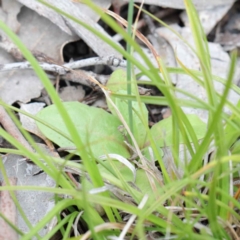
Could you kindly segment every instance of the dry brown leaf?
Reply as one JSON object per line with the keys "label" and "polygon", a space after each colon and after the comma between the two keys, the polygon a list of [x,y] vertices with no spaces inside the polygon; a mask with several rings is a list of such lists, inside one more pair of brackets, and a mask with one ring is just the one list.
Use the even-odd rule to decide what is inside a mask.
{"label": "dry brown leaf", "polygon": [[[43,87],[40,81],[32,70],[20,70],[22,71],[0,72],[0,99],[9,104],[12,104],[17,101],[20,101],[25,103],[30,101],[32,98],[36,98],[40,96]],[[14,62],[11,56],[7,53],[4,50],[0,49],[0,61],[2,64]]]}
{"label": "dry brown leaf", "polygon": [[[21,124],[22,122],[22,127],[26,130],[34,134],[43,139],[46,139],[42,133],[41,133],[36,125],[36,124],[35,120],[25,115],[20,113],[19,115],[20,119]],[[45,103],[37,102],[36,103],[22,104],[21,105],[20,109],[24,111],[33,115],[35,115],[41,110],[42,110],[45,105]]]}
{"label": "dry brown leaf", "polygon": [[235,33],[226,32],[224,33],[217,34],[217,39],[216,37],[215,42],[220,44],[223,45],[224,50],[226,51],[230,51],[236,48],[240,47],[240,35],[238,32],[237,34]]}
{"label": "dry brown leaf", "polygon": [[[62,29],[63,29],[62,23],[61,25],[57,19],[62,18],[62,20],[68,28],[67,32],[71,31],[78,35],[81,38],[90,46],[97,55],[101,56],[112,55],[117,57],[121,57],[119,53],[109,45],[103,41],[94,34],[75,22],[63,16],[58,15],[52,10],[43,6],[42,4],[34,0],[17,0],[21,3],[39,13],[39,14],[44,16],[57,25]],[[111,38],[100,25],[95,22],[99,19],[99,16],[96,14],[89,8],[85,5],[78,2],[74,2],[69,0],[57,0],[59,1],[51,0],[47,0],[46,2],[58,8],[85,23],[97,30],[110,39]],[[109,5],[109,0],[99,0],[94,2],[104,8],[108,8],[110,4]]]}
{"label": "dry brown leaf", "polygon": [[[160,28],[156,30],[160,37],[165,38],[170,44],[175,51],[175,55],[187,68],[195,70],[200,70],[200,64],[198,59],[191,49],[170,30],[166,28]],[[209,43],[209,50],[211,59],[212,69],[212,74],[216,75],[223,78],[226,78],[228,72],[228,68],[230,63],[230,59],[229,55],[225,52],[219,44],[213,43]],[[205,89],[190,77],[179,73],[177,81],[177,88],[181,89],[187,92],[204,101],[208,100],[207,99],[207,95]],[[194,47],[193,37],[190,28],[182,28],[176,25],[173,25],[174,30],[180,33],[185,40]],[[208,117],[207,111],[200,109],[195,109],[191,108],[183,107],[184,113],[193,113],[199,116],[202,120],[206,122]],[[237,103],[240,97],[237,93],[230,89],[228,100],[234,104]],[[214,80],[214,87],[218,93],[223,93],[224,85]],[[181,93],[175,92],[177,97],[185,99],[190,99]],[[229,113],[230,113],[228,109],[224,109]]]}
{"label": "dry brown leaf", "polygon": [[[16,191],[17,199],[25,214],[28,219],[33,226],[37,224],[46,214],[47,212],[51,210],[54,205],[54,198],[52,193],[45,192],[41,191],[37,191],[37,186],[46,187],[55,187],[55,182],[47,174],[43,173],[33,176],[34,173],[39,171],[39,169],[36,165],[29,163],[24,159],[20,156],[16,155],[8,155],[3,158],[5,168],[8,176],[12,178],[13,177],[18,179],[17,186],[36,186],[36,191],[30,191],[29,190],[23,191]],[[22,218],[18,212],[17,218],[17,222],[16,226],[26,234],[29,230],[25,222]],[[40,231],[40,235],[43,236],[46,234],[46,227]],[[0,173],[0,181],[3,181],[2,176]],[[3,238],[6,239],[11,239],[9,238]]]}
{"label": "dry brown leaf", "polygon": [[60,90],[59,96],[62,101],[81,101],[85,96],[85,91],[84,91],[82,86],[67,86],[61,89]]}
{"label": "dry brown leaf", "polygon": [[0,17],[7,25],[9,27],[16,33],[17,33],[20,27],[20,23],[18,22],[17,17],[18,13],[19,13],[22,6],[22,4],[21,4],[15,0],[3,0],[1,1],[2,5],[2,9],[0,9],[4,12],[1,12]]}
{"label": "dry brown leaf", "polygon": [[36,50],[47,55],[57,61],[62,61],[60,52],[62,45],[66,42],[75,41],[79,39],[79,37],[75,35],[70,36],[70,35],[64,32],[58,27],[46,18],[41,16],[34,11],[28,8],[23,7],[20,13],[18,18],[21,25],[18,35],[26,46],[32,51]]}
{"label": "dry brown leaf", "polygon": [[[192,0],[193,3],[197,9],[200,9],[213,8],[220,5],[230,4],[234,3],[235,0]],[[150,4],[159,6],[172,8],[177,9],[183,9],[185,8],[184,1],[182,0],[144,0],[145,5],[146,4]],[[133,2],[142,2],[142,0],[136,0]],[[129,3],[129,0],[128,1]]]}
{"label": "dry brown leaf", "polygon": [[[199,17],[200,20],[205,33],[205,34],[209,34],[216,25],[225,15],[229,10],[231,8],[232,4],[227,4],[225,5],[221,5],[210,9],[206,9],[198,11]],[[186,12],[183,12],[180,16],[185,25],[189,27],[189,23],[188,18]]]}
{"label": "dry brown leaf", "polygon": [[[60,51],[61,47],[64,43],[68,41],[72,41],[78,39],[77,35],[71,36],[64,32],[55,25],[53,24],[47,19],[38,15],[37,13],[23,6],[19,15],[19,24],[20,22],[19,36],[26,46],[31,50],[36,50],[45,54],[59,62],[61,56]],[[32,70],[17,70],[19,71],[3,72],[0,73],[0,98],[8,104],[12,104],[17,101],[25,103],[29,102],[31,99],[39,97],[41,93],[43,87],[40,81]],[[14,62],[11,56],[1,49],[0,60],[2,64]]]}

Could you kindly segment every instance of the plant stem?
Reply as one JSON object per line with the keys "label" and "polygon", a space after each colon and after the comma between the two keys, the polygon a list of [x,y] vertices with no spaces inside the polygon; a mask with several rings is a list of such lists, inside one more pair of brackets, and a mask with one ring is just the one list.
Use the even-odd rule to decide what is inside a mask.
{"label": "plant stem", "polygon": [[[128,13],[128,24],[127,31],[129,36],[133,35],[132,34],[132,30],[133,14],[133,0],[131,0],[130,2],[129,0]],[[131,95],[132,91],[131,86],[131,70],[132,66],[131,61],[127,60],[127,94],[130,95]],[[129,121],[128,123],[131,131],[134,135],[133,122],[132,103],[132,101],[130,100],[128,100],[128,109]],[[132,47],[130,43],[128,41],[127,43],[127,51],[130,55],[131,53],[131,49]]]}

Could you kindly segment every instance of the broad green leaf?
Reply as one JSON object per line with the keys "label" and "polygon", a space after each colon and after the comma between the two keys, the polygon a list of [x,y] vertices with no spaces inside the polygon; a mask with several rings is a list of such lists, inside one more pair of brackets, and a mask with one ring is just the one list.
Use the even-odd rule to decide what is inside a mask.
{"label": "broad green leaf", "polygon": [[[118,128],[121,124],[119,120],[114,116],[101,109],[87,106],[78,102],[65,102],[63,104],[76,128],[79,135],[86,148],[89,149],[96,158],[104,154],[115,153],[127,157],[130,155],[124,143],[124,139],[123,135],[119,132]],[[57,128],[68,136],[70,137],[67,129],[55,105],[51,105],[38,113],[38,117]],[[74,147],[74,143],[67,139],[55,131],[44,125],[38,122],[37,124],[42,133],[49,139],[61,147]]]}
{"label": "broad green leaf", "polygon": [[112,166],[113,163],[115,168],[116,167],[119,171],[123,177],[126,182],[131,181],[135,180],[134,179],[132,171],[125,165],[122,163],[116,160],[111,160],[111,162],[108,160],[104,160],[106,161],[101,161],[101,164],[98,164],[99,171],[102,173],[110,174],[116,177],[118,176],[116,175],[113,167]]}
{"label": "broad green leaf", "polygon": [[[107,88],[116,93],[122,90],[126,90],[127,92],[127,78],[126,73],[125,71],[121,69],[118,69],[112,73],[109,79],[107,84]],[[135,96],[136,90],[134,84],[132,82],[132,92]]]}
{"label": "broad green leaf", "polygon": [[[145,158],[149,160],[150,161],[156,161],[157,158],[156,157],[151,147],[149,146],[147,147],[142,150],[142,152]],[[164,155],[162,148],[158,147],[157,148],[158,152],[161,157]],[[150,156],[150,152],[148,151],[152,151],[152,153]]]}
{"label": "broad green leaf", "polygon": [[[238,129],[240,128],[240,124],[239,117],[235,114],[233,113],[229,118],[230,121],[236,125],[236,127],[233,127],[230,123],[226,123],[225,130],[224,128],[225,136],[225,141],[232,154],[232,155],[240,153],[240,143],[239,138],[238,140],[240,134],[239,130],[235,129],[238,128]],[[236,105],[239,110],[240,107],[240,101],[238,101],[237,105]]]}
{"label": "broad green leaf", "polygon": [[[134,183],[134,178],[132,173],[131,170],[122,163],[118,161],[114,160],[110,161],[107,160],[103,162],[103,166],[102,164],[98,164],[99,171],[102,173],[114,175],[116,177],[117,177],[117,173],[116,175],[114,168],[112,166],[114,163],[114,167],[118,169],[121,175],[125,182],[130,183],[130,186],[134,186],[132,187],[137,190],[135,193],[141,199],[146,193],[149,197],[149,201],[154,201],[155,197],[158,195],[158,191],[154,192],[153,192],[151,187],[145,170],[141,169],[137,169],[135,182]],[[155,181],[154,180],[157,191],[161,189],[161,186]]]}
{"label": "broad green leaf", "polygon": [[239,154],[240,154],[240,140],[237,140],[233,145],[231,148],[231,152],[233,156],[234,155],[236,154],[236,155]]}
{"label": "broad green leaf", "polygon": [[[236,128],[240,129],[240,123],[239,119],[237,115],[233,113],[229,118],[230,121],[236,125],[236,127],[234,127],[228,123],[227,122],[224,130],[225,134],[225,141],[229,149],[231,147],[238,138],[240,134],[238,130],[236,130]],[[240,107],[240,101],[238,101],[237,106],[238,110]]]}
{"label": "broad green leaf", "polygon": [[[138,102],[133,100],[132,104],[133,126],[133,134],[140,148],[142,148],[146,140],[147,133],[144,125],[143,122],[147,123],[148,121],[148,112],[146,107],[144,103],[138,104]],[[123,94],[127,94],[127,85],[126,74],[123,70],[119,69],[112,74],[108,82],[107,87],[112,91],[116,93]],[[128,101],[126,100],[111,96],[111,98],[124,118],[127,123],[129,123]],[[108,101],[108,106],[111,111],[113,115],[117,116],[117,114],[115,110],[109,102]],[[133,84],[132,89],[133,95],[135,92],[135,88]]]}
{"label": "broad green leaf", "polygon": [[[168,118],[163,120],[162,120],[153,126],[150,131],[151,131],[152,136],[156,142],[158,146],[159,147],[172,146],[173,133],[172,128],[172,116]],[[204,137],[207,130],[207,125],[196,115],[192,114],[188,114],[187,117],[194,130],[195,133],[198,140],[202,139]],[[178,143],[184,143],[181,133],[180,135],[180,142]],[[188,131],[188,137],[190,137]]]}
{"label": "broad green leaf", "polygon": [[137,172],[135,185],[138,187],[143,195],[147,194],[149,197],[149,201],[155,202],[158,197],[160,197],[161,194],[160,193],[161,188],[160,184],[153,178],[152,177],[151,173],[150,175],[152,179],[154,179],[154,181],[153,181],[156,187],[156,191],[153,190],[149,182],[149,180],[147,176],[147,172],[143,169],[138,169]]}

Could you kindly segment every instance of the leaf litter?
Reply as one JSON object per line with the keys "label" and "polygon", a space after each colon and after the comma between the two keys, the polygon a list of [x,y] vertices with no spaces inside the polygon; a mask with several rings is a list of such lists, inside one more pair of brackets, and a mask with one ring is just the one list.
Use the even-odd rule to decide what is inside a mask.
{"label": "leaf litter", "polygon": [[[32,0],[6,1],[2,0],[1,18],[20,38],[31,51],[37,50],[45,56],[50,57],[56,63],[62,65],[64,61],[64,55],[62,51],[67,43],[82,39],[88,44],[94,56],[113,56],[122,58],[118,53],[80,26],[40,4]],[[129,148],[123,141],[129,142],[124,132],[119,131],[120,123],[110,106],[108,106],[114,115],[107,113],[103,110],[72,101],[84,101],[88,95],[93,95],[96,90],[91,89],[91,85],[73,83],[67,79],[67,81],[57,80],[56,76],[52,74],[51,79],[56,86],[61,85],[59,94],[63,101],[71,101],[63,103],[76,126],[79,133],[87,135],[81,137],[86,145],[90,146],[90,150],[96,158],[107,153],[118,154],[127,158],[134,154],[134,149]],[[47,122],[52,123],[67,135],[68,134],[63,123],[56,110],[54,105],[45,108],[37,114],[37,112],[43,105],[52,103],[41,98],[45,102],[33,103],[32,100],[36,101],[42,93],[43,86],[32,70],[15,70],[10,72],[1,72],[0,96],[3,101],[9,104],[21,105],[22,110],[32,106],[36,106],[36,110],[28,110],[31,114],[35,114]],[[230,61],[229,54],[224,50],[230,50],[226,46],[231,45],[231,49],[238,46],[237,41],[233,43],[228,40],[223,41],[218,32],[213,32],[232,6],[234,1],[211,0],[207,3],[203,1],[193,1],[199,12],[205,32],[210,35],[216,34],[215,43],[208,43],[212,62],[213,73],[225,79]],[[176,58],[180,60],[190,69],[199,69],[199,63],[196,57],[169,29],[156,27],[155,31],[149,38],[155,48],[159,50],[159,54],[164,56],[164,61],[171,67],[176,67]],[[147,108],[143,103],[142,107],[144,116],[135,115],[135,129],[140,133],[135,137],[142,151],[146,151],[145,146],[145,128],[141,129],[144,121],[148,121],[151,114],[155,124],[150,131],[157,137],[161,134],[168,134],[167,138],[158,143],[160,153],[164,158],[169,174],[173,172],[178,178],[184,173],[174,165],[173,156],[169,156],[172,136],[170,126],[164,127],[164,121],[167,125],[171,124],[171,116],[163,121],[156,120],[153,113],[155,108]],[[9,155],[4,157],[8,177],[16,177],[18,185],[48,186],[55,187],[55,182],[44,173],[35,176],[32,169],[34,165],[22,160],[19,156]],[[45,215],[49,212],[54,203],[50,194],[34,192],[28,194],[18,191],[17,196],[20,204],[34,226]],[[132,176],[131,170],[122,163],[115,161],[111,162],[105,161],[105,167],[99,163],[99,167],[103,173],[108,168],[113,175],[118,174],[118,167],[125,178],[129,180],[136,190],[151,195],[152,187],[162,180],[156,179],[153,185],[144,184],[144,182],[149,183],[143,166],[137,167],[136,182]],[[71,152],[75,150],[67,150],[75,146],[72,142],[41,124],[37,123],[39,129],[34,126],[34,122],[22,114],[19,114],[23,127],[32,133],[44,139],[46,137],[67,151]],[[97,23],[98,16],[87,8],[83,11],[74,10],[85,6],[70,0],[66,5],[66,1],[48,1],[48,2],[74,15],[102,32],[111,39],[112,38],[102,26]],[[176,73],[172,78],[172,82],[179,88],[196,96],[205,101],[206,95],[202,87],[190,78]],[[206,112],[198,109],[182,108],[186,113],[195,115],[188,115],[191,123],[202,127],[196,135],[199,141],[203,136],[206,128],[205,123],[208,117]],[[177,23],[170,25],[192,45],[193,40],[183,11],[176,19],[182,19],[184,28]],[[156,7],[164,7],[184,9],[182,2],[177,0],[171,1],[162,1],[146,0],[144,4],[151,4]],[[108,88],[121,94],[126,94],[126,89],[122,88],[118,89],[111,88],[111,82],[114,76],[119,77],[120,71],[115,71],[111,77],[107,73]],[[12,63],[16,61],[5,50],[1,49],[1,64]],[[127,116],[127,106],[125,102],[112,98],[123,116]],[[231,90],[229,98],[232,103],[238,102],[239,95]],[[111,5],[110,1],[95,1],[100,7],[107,8]],[[28,232],[27,228],[20,219],[16,225],[23,231]],[[220,94],[223,89],[223,85],[215,81],[215,88]],[[110,141],[100,141],[110,136],[114,138],[114,144]],[[186,158],[185,147],[181,144],[181,151],[185,153],[182,159]],[[127,200],[122,193],[117,195],[119,199]],[[41,230],[40,235],[45,235],[48,230]],[[158,171],[158,175],[162,176],[159,170],[152,167],[152,171]],[[162,115],[161,111],[156,111],[156,115]],[[117,80],[127,81],[124,77]],[[110,74],[115,68],[110,67]],[[155,161],[150,149],[150,156]],[[176,93],[182,98],[186,96]],[[85,74],[90,74],[88,68]],[[115,188],[115,193],[121,191]],[[139,112],[138,108],[133,112]],[[85,57],[89,58],[88,52]],[[32,210],[28,209],[31,204]],[[129,200],[136,203],[134,199]],[[235,80],[239,80],[236,75]],[[136,166],[140,163],[135,162]],[[1,174],[0,180],[3,181]],[[19,2],[25,6],[21,6]]]}

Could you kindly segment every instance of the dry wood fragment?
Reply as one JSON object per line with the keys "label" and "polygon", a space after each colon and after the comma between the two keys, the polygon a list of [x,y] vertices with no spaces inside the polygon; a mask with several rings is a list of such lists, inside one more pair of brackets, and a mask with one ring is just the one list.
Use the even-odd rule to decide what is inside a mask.
{"label": "dry wood fragment", "polygon": [[[10,195],[9,191],[1,191],[0,194],[0,212],[14,225],[16,225],[17,218],[17,214],[16,207]],[[18,238],[18,234],[9,226],[7,222],[5,222],[1,217],[0,220],[0,240],[17,240]],[[16,185],[16,178],[8,178],[10,185]],[[6,182],[1,185],[6,186]]]}
{"label": "dry wood fragment", "polygon": [[3,107],[4,106],[0,106],[0,123],[7,132],[12,136],[27,149],[30,151],[33,151],[32,147],[29,144],[23,136],[11,118]]}

